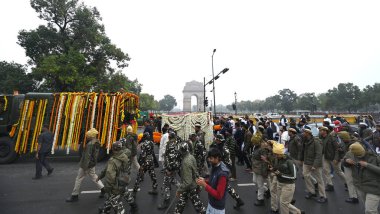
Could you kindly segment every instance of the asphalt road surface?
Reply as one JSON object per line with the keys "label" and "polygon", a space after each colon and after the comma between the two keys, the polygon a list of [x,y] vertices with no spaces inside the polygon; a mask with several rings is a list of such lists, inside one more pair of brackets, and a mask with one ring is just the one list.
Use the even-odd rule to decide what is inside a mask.
{"label": "asphalt road surface", "polygon": [[[0,214],[21,214],[25,213],[54,214],[98,213],[98,207],[102,206],[104,200],[98,198],[99,192],[91,193],[97,188],[89,178],[85,178],[81,188],[82,194],[79,197],[79,201],[74,203],[66,203],[65,198],[70,196],[74,183],[78,168],[78,157],[54,157],[49,160],[54,169],[52,176],[46,177],[46,170],[42,179],[38,180],[32,180],[35,170],[35,164],[32,159],[20,160],[15,163],[8,165],[0,165]],[[297,200],[295,205],[299,208],[306,211],[307,214],[321,214],[336,213],[357,214],[364,213],[364,208],[361,202],[355,205],[346,203],[344,200],[348,197],[348,193],[344,189],[343,183],[336,177],[332,180],[335,184],[335,192],[327,192],[328,203],[324,204],[319,204],[313,200],[306,200],[304,197],[305,193],[304,189],[305,187],[303,179],[299,177],[296,184],[295,200]],[[233,209],[234,202],[230,196],[227,196],[226,214],[241,213],[270,213],[270,200],[265,200],[265,207],[257,207],[253,205],[256,198],[255,188],[252,184],[252,174],[245,172],[243,167],[237,165],[238,181],[231,182],[246,204],[237,211]],[[153,196],[147,193],[151,187],[151,182],[147,173],[145,179],[141,185],[141,190],[137,195],[137,201],[140,214],[153,214],[166,212],[158,210],[157,207],[161,200],[161,195]],[[184,213],[188,214],[196,213],[189,200]],[[156,171],[159,183],[159,189],[162,185],[162,175],[157,168]],[[203,191],[201,194],[201,199],[207,207],[207,194]],[[104,168],[106,162],[101,162],[96,167],[96,171],[99,172]],[[173,196],[176,193],[172,190]],[[132,179],[136,178],[134,174]],[[82,193],[87,190],[88,193]]]}

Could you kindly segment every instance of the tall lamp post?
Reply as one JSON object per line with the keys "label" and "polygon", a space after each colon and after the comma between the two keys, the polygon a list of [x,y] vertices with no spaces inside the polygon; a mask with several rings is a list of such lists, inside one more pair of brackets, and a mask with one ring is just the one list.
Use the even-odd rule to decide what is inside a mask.
{"label": "tall lamp post", "polygon": [[212,78],[213,82],[212,81],[213,85],[213,93],[214,109],[214,116],[216,116],[216,111],[215,96],[215,82],[214,84],[215,80],[214,82],[215,79],[214,72],[213,57],[216,51],[216,49],[214,49],[212,55],[212,74],[213,80]]}
{"label": "tall lamp post", "polygon": [[236,92],[234,93],[235,97],[235,115],[237,115],[237,93]]}
{"label": "tall lamp post", "polygon": [[[204,80],[204,112],[207,106],[208,102],[208,101],[206,97],[206,85],[208,85],[212,84],[213,86],[212,93],[213,91],[213,96],[214,108],[213,106],[214,112],[214,116],[216,116],[216,109],[215,92],[215,80],[219,79],[220,75],[226,73],[229,69],[230,68],[225,68],[215,76],[214,73],[213,58],[214,54],[216,51],[216,49],[213,50],[212,59],[212,79],[206,83],[205,77]],[[212,107],[212,104],[211,105]]]}

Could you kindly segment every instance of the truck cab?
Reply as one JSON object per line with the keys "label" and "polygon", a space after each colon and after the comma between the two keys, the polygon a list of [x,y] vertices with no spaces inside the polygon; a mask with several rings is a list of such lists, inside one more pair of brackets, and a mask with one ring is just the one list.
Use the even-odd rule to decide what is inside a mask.
{"label": "truck cab", "polygon": [[17,159],[18,156],[14,149],[15,145],[12,138],[9,135],[12,129],[13,125],[17,124],[20,114],[21,106],[24,99],[25,95],[6,95],[2,94],[4,95],[0,95],[0,164],[8,163],[12,162]]}

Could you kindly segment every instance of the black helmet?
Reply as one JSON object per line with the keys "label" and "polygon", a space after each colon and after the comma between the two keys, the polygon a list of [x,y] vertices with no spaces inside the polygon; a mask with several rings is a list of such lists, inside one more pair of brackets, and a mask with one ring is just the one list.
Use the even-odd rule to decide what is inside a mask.
{"label": "black helmet", "polygon": [[113,143],[112,146],[112,150],[116,151],[120,151],[122,148],[122,143],[119,141],[117,141]]}
{"label": "black helmet", "polygon": [[143,135],[143,139],[149,139],[150,137],[150,136],[149,132],[145,132]]}
{"label": "black helmet", "polygon": [[178,148],[179,152],[183,155],[188,153],[189,151],[189,146],[187,142],[181,142],[178,146]]}
{"label": "black helmet", "polygon": [[169,132],[169,139],[175,139],[176,138],[176,134],[173,132]]}

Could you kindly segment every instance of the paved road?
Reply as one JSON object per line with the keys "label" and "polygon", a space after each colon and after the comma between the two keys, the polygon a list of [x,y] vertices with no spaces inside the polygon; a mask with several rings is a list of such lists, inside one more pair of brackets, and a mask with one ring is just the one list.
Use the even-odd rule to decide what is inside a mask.
{"label": "paved road", "polygon": [[[16,163],[9,165],[0,165],[0,213],[5,214],[21,214],[25,213],[54,214],[97,213],[98,207],[102,205],[103,200],[98,198],[98,193],[81,194],[79,202],[75,203],[66,203],[65,198],[69,196],[73,187],[74,182],[78,168],[78,157],[54,157],[50,162],[55,169],[51,177],[44,176],[43,179],[35,181],[31,179],[34,174],[34,164],[33,160],[21,160]],[[297,186],[295,197],[297,199],[296,206],[304,210],[309,214],[330,213],[350,213],[355,214],[364,213],[363,204],[355,205],[345,203],[344,200],[348,197],[348,193],[344,191],[343,184],[337,177],[333,179],[336,184],[336,192],[327,193],[329,202],[326,204],[319,204],[311,200],[304,199],[304,186],[303,179],[299,178],[297,182]],[[228,196],[227,198],[226,213],[270,213],[269,200],[265,202],[266,207],[256,207],[252,204],[256,198],[255,190],[255,186],[237,186],[237,184],[246,184],[251,183],[251,174],[245,172],[243,167],[238,167],[238,181],[232,183],[245,202],[247,204],[238,211],[233,210],[234,201]],[[165,213],[156,209],[160,199],[161,195],[153,196],[147,194],[150,188],[150,178],[146,175],[140,191],[137,196],[137,200],[140,214],[146,214]],[[81,190],[84,191],[96,190],[95,186],[87,177],[83,183]],[[189,214],[195,212],[189,202],[184,213]],[[98,172],[106,165],[103,161],[96,167]],[[204,202],[207,202],[207,195],[203,191],[201,197]],[[157,173],[160,187],[162,184],[162,174]]]}

